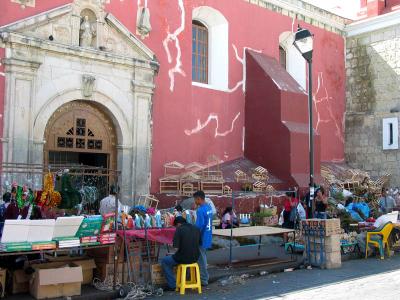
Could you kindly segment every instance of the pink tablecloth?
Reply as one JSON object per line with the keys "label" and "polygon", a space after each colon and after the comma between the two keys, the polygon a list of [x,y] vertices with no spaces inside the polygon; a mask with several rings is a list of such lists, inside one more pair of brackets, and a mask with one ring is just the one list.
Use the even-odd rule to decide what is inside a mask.
{"label": "pink tablecloth", "polygon": [[[157,242],[163,244],[170,244],[170,246],[173,242],[173,238],[176,229],[173,226],[172,228],[152,229],[148,229],[147,232],[147,237],[149,241],[152,241]],[[141,239],[145,239],[145,230],[143,229],[141,230],[126,230],[126,238],[128,239],[137,238]],[[122,230],[120,230],[116,232],[120,237],[124,238],[124,234]]]}

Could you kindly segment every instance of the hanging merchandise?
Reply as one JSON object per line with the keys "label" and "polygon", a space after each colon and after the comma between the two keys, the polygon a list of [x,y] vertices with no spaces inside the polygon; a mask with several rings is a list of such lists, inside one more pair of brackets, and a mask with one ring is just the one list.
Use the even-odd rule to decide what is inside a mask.
{"label": "hanging merchandise", "polygon": [[60,205],[61,201],[61,194],[58,192],[54,190],[54,177],[52,173],[48,172],[44,177],[43,187],[43,191],[38,191],[36,194],[36,201],[38,206],[43,207],[56,207]]}
{"label": "hanging merchandise", "polygon": [[17,203],[18,208],[21,209],[22,209],[24,205],[23,194],[23,187],[19,186],[17,186],[16,189],[16,194],[15,198]]}
{"label": "hanging merchandise", "polygon": [[70,175],[68,173],[64,173],[61,177],[61,193],[62,201],[60,207],[61,208],[67,209],[71,209],[77,206],[81,201],[79,192],[72,186],[71,179]]}
{"label": "hanging merchandise", "polygon": [[161,212],[159,211],[157,211],[155,217],[155,221],[156,225],[154,225],[158,228],[161,228],[162,226],[161,216]]}
{"label": "hanging merchandise", "polygon": [[151,219],[149,215],[150,214],[146,214],[145,217],[144,222],[144,226],[145,228],[149,228],[153,227],[151,225]]}
{"label": "hanging merchandise", "polygon": [[99,196],[99,194],[97,188],[93,186],[83,186],[79,191],[82,201],[81,203],[83,207],[84,206],[88,204],[93,204],[98,200]]}
{"label": "hanging merchandise", "polygon": [[142,228],[141,223],[141,222],[140,218],[138,214],[135,214],[135,229],[140,229]]}

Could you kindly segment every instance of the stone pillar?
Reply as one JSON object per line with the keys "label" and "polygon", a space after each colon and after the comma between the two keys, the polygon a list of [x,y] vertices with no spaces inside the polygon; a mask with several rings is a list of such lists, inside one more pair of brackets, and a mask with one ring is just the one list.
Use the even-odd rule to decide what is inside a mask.
{"label": "stone pillar", "polygon": [[3,60],[5,66],[6,78],[4,113],[3,146],[3,162],[22,163],[35,163],[36,161],[31,157],[31,153],[33,146],[33,113],[36,75],[37,69],[41,66],[39,62],[11,58],[7,58]]}
{"label": "stone pillar", "polygon": [[133,197],[136,198],[141,195],[149,193],[151,180],[151,163],[152,141],[152,98],[154,86],[153,81],[153,74],[152,70],[140,70],[140,72],[135,72],[134,77],[135,78],[132,82],[132,88],[134,95],[133,122],[134,120],[133,137],[133,145],[135,145],[133,152],[133,159],[132,166],[134,182],[133,185]]}

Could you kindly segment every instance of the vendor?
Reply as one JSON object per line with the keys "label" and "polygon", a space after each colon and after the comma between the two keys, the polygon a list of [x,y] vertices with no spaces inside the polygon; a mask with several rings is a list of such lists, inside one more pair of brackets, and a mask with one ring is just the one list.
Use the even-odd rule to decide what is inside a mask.
{"label": "vendor", "polygon": [[296,220],[297,218],[297,207],[299,203],[299,201],[296,197],[296,196],[295,192],[291,191],[290,191],[286,193],[286,199],[285,197],[283,216],[283,221],[284,221],[282,225],[283,228],[294,229]]}
{"label": "vendor", "polygon": [[[115,212],[115,206],[116,188],[113,186],[111,186],[109,196],[108,196],[104,198],[100,201],[100,206],[99,210],[100,214],[104,215],[110,213]],[[121,213],[121,208],[122,206],[119,200],[118,201],[118,213]]]}
{"label": "vendor", "polygon": [[389,195],[388,195],[387,191],[388,192],[386,188],[382,188],[382,194],[378,201],[379,205],[379,208],[380,212],[385,213],[391,213],[396,205],[394,198]]}
{"label": "vendor", "polygon": [[325,195],[325,191],[323,187],[321,187],[317,189],[315,193],[316,197],[315,198],[315,212],[314,217],[318,219],[326,219],[327,217],[326,208],[327,210],[328,205],[328,201]]}
{"label": "vendor", "polygon": [[[398,213],[395,212],[391,213],[385,214],[376,219],[372,227],[369,231],[375,231],[373,230],[380,231],[388,222],[396,223],[398,217]],[[357,242],[360,248],[361,252],[365,253],[366,247],[366,237],[367,231],[364,231],[357,235]],[[372,240],[376,240],[380,238],[380,236],[378,235],[374,235],[370,238],[372,238]],[[367,251],[371,254],[374,252],[369,250]]]}
{"label": "vendor", "polygon": [[239,227],[238,219],[232,207],[227,207],[224,212],[223,214],[221,227],[223,228],[221,229],[226,229],[235,228]]}
{"label": "vendor", "polygon": [[173,268],[179,264],[191,264],[197,262],[199,258],[200,254],[200,243],[201,239],[200,234],[200,230],[195,226],[187,223],[183,217],[179,216],[174,219],[174,226],[177,227],[173,240],[173,247],[178,249],[172,256],[167,256],[163,258],[161,263],[167,282],[168,286],[168,290],[175,291],[176,285],[176,280]]}
{"label": "vendor", "polygon": [[174,210],[174,215],[175,217],[182,216],[183,212],[183,209],[181,205],[177,205]]}

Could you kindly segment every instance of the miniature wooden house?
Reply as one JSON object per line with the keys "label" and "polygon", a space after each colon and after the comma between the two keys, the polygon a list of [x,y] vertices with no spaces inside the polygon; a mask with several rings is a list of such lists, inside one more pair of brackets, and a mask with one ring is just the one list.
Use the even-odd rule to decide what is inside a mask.
{"label": "miniature wooden house", "polygon": [[236,182],[246,182],[248,181],[248,177],[247,174],[242,171],[242,170],[239,169],[235,171],[235,176]]}
{"label": "miniature wooden house", "polygon": [[260,181],[267,181],[268,179],[268,171],[264,168],[260,166],[256,167],[258,168],[255,168],[253,173],[252,176],[255,180]]}
{"label": "miniature wooden house", "polygon": [[194,192],[201,189],[201,177],[193,172],[189,172],[181,176],[180,181],[180,194],[184,196],[192,196]]}
{"label": "miniature wooden house", "polygon": [[225,185],[223,189],[223,194],[227,196],[232,196],[232,188],[230,186],[226,185]]}
{"label": "miniature wooden house", "polygon": [[159,183],[160,181],[160,193],[169,194],[178,194],[180,190],[180,181],[179,176],[175,175],[168,175],[170,176],[165,176],[161,178],[160,177]]}
{"label": "miniature wooden house", "polygon": [[176,161],[172,161],[174,162],[171,162],[164,164],[164,176],[179,175],[184,171],[184,165]]}
{"label": "miniature wooden house", "polygon": [[206,168],[207,167],[197,162],[193,162],[185,166],[185,172],[197,173],[198,172]]}
{"label": "miniature wooden house", "polygon": [[262,181],[258,181],[253,184],[253,191],[256,192],[265,192],[267,187],[266,183]]}

